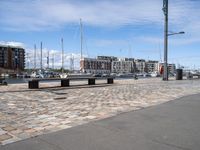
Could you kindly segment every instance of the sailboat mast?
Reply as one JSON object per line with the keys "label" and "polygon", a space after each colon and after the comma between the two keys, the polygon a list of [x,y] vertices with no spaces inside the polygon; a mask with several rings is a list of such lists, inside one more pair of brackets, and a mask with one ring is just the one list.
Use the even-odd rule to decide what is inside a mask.
{"label": "sailboat mast", "polygon": [[52,53],[52,69],[54,69],[54,59],[55,55],[56,54]]}
{"label": "sailboat mast", "polygon": [[82,56],[83,42],[83,30],[82,19],[80,19],[80,28],[81,36],[80,34],[81,46],[81,59],[82,61]]}
{"label": "sailboat mast", "polygon": [[34,46],[34,69],[36,69],[36,43]]}
{"label": "sailboat mast", "polygon": [[63,38],[61,39],[62,51],[62,74],[64,71],[64,49],[63,42]]}
{"label": "sailboat mast", "polygon": [[40,46],[41,50],[41,56],[40,60],[41,58],[40,63],[40,67],[42,71],[43,66],[42,62],[43,64],[42,59],[42,52],[43,54],[42,49],[42,41],[41,43],[41,48]]}
{"label": "sailboat mast", "polygon": [[49,69],[49,51],[48,49],[47,56],[47,69]]}

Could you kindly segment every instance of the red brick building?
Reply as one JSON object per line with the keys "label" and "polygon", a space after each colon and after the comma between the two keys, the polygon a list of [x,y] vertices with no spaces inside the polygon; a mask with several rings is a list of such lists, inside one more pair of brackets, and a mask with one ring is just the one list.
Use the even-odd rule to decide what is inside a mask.
{"label": "red brick building", "polygon": [[0,45],[0,66],[1,70],[10,70],[17,71],[19,72],[24,70],[25,66],[25,50],[23,48],[19,47],[10,46],[6,45]]}

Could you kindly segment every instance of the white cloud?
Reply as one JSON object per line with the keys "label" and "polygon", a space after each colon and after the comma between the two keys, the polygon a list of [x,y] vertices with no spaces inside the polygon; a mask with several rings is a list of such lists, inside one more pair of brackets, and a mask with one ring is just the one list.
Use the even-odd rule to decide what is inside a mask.
{"label": "white cloud", "polygon": [[[151,2],[142,2],[138,0],[133,1],[129,0],[123,2],[117,1],[114,2],[109,0],[107,1],[76,1],[52,0],[45,0],[41,1],[39,0],[31,1],[14,2],[16,1],[5,1],[1,2],[1,11],[4,23],[9,26],[6,28],[15,29],[38,30],[42,29],[51,28],[58,28],[69,23],[78,23],[79,18],[83,18],[84,22],[90,25],[105,26],[120,26],[126,24],[130,24],[135,23],[152,21],[155,22],[159,22],[163,14],[153,12],[160,11],[158,0]],[[153,7],[149,7],[150,4]]]}
{"label": "white cloud", "polygon": [[[84,23],[94,26],[101,26],[112,27],[121,26],[129,24],[134,25],[147,24],[152,23],[161,25],[163,23],[162,2],[161,0],[154,0],[150,1],[144,0],[126,0],[122,1],[118,0],[103,0],[99,1],[95,0],[85,0],[83,1],[79,0],[75,1],[69,0],[39,0],[29,1],[21,0],[20,2],[16,1],[8,1],[4,0],[0,2],[0,10],[1,24],[4,24],[4,28],[11,30],[36,30],[53,29],[60,28],[67,25],[71,24],[78,23],[79,18],[83,18]],[[196,6],[200,2],[193,2],[189,0],[175,0],[172,2],[170,2],[170,9],[169,13],[170,17],[170,24],[178,25],[182,25],[187,20],[191,21],[190,22],[199,17],[199,10]],[[188,17],[191,15],[196,17]]]}
{"label": "white cloud", "polygon": [[[92,26],[98,26],[112,28],[120,27],[126,25],[147,25],[145,26],[153,25],[153,28],[158,28],[163,27],[163,23],[162,0],[154,0],[150,1],[144,0],[123,0],[125,1],[117,0],[103,0],[99,1],[95,0],[75,0],[77,1],[69,0],[38,0],[28,1],[22,0],[18,1],[14,1],[0,0],[0,24],[2,29],[20,31],[31,31],[50,30],[54,30],[62,28],[67,26],[68,27],[75,24],[78,24],[80,18],[82,18],[85,25]],[[174,0],[169,2],[169,31],[181,31],[183,30],[187,33],[184,35],[185,39],[177,37],[177,39],[173,39],[172,44],[188,44],[195,43],[200,41],[200,19],[200,11],[198,6],[200,5],[200,1],[182,0]],[[123,45],[124,42],[119,41],[107,40],[102,39],[101,41],[96,42],[97,46],[109,46],[117,42]],[[145,37],[146,41],[159,43],[157,42],[160,41],[160,37]]]}
{"label": "white cloud", "polygon": [[[144,0],[123,0],[125,1],[117,0],[103,0],[99,1],[95,0],[75,0],[77,1],[69,0],[40,0],[28,1],[22,0],[18,1],[14,1],[0,0],[0,24],[2,29],[20,31],[31,31],[50,30],[54,30],[62,28],[67,26],[68,27],[75,24],[78,24],[80,18],[82,18],[85,25],[90,26],[94,26],[112,28],[120,27],[126,25],[147,25],[145,26],[153,25],[153,28],[158,28],[163,27],[164,18],[162,10],[162,0],[154,0],[150,1]],[[180,44],[178,45],[196,43],[200,41],[200,19],[200,10],[198,6],[200,5],[200,1],[182,0],[174,0],[169,2],[169,31],[181,31],[183,30],[187,33],[183,36],[186,38],[180,38],[180,36],[174,37],[170,40],[171,44]],[[126,42],[118,40],[113,40],[101,39],[103,40],[96,41],[96,45],[101,47],[104,46],[110,46],[114,43],[125,45]],[[151,43],[163,43],[163,37],[139,37],[139,39],[143,39],[143,41],[147,41]]]}
{"label": "white cloud", "polygon": [[5,42],[7,41],[0,41],[0,45],[1,45],[13,46],[20,47],[24,48],[25,46],[25,44],[20,42],[10,41]]}

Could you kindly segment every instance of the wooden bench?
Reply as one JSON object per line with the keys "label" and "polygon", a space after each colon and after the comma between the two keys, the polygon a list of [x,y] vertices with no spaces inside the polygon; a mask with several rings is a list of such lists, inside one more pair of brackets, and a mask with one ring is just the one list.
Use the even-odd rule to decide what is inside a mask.
{"label": "wooden bench", "polygon": [[39,87],[39,82],[42,81],[47,81],[60,80],[61,82],[61,87],[66,87],[70,86],[70,81],[73,80],[88,80],[88,85],[95,85],[95,81],[98,80],[107,80],[107,84],[113,84],[114,82],[114,78],[112,77],[102,77],[104,78],[100,77],[102,78],[98,77],[70,77],[66,78],[43,78],[31,79],[28,83],[29,90],[30,89],[38,89]]}

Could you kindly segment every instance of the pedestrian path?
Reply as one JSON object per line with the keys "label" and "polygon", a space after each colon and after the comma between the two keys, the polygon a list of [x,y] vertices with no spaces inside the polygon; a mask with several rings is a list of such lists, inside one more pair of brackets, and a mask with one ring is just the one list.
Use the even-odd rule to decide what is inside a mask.
{"label": "pedestrian path", "polygon": [[[108,86],[104,86],[104,85],[92,87],[64,88],[59,87],[57,88],[48,88],[36,90],[27,90],[27,84],[15,84],[4,87],[0,87],[0,145],[8,144],[40,135],[46,134],[88,123],[92,121],[99,120],[113,116],[126,112],[145,108],[151,106],[160,104],[180,97],[186,95],[198,93],[200,90],[200,80],[192,80],[174,81],[164,82],[159,78],[151,79],[137,80],[130,79],[128,80],[116,80],[114,85]],[[49,84],[54,87],[57,83],[45,83],[41,86],[49,86]]]}
{"label": "pedestrian path", "polygon": [[185,97],[159,105],[150,107],[140,110],[121,114],[117,116],[97,121],[56,132],[44,135],[11,144],[0,146],[0,150],[73,150],[199,150],[200,144],[200,121],[199,117],[200,111],[200,94]]}

